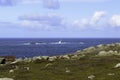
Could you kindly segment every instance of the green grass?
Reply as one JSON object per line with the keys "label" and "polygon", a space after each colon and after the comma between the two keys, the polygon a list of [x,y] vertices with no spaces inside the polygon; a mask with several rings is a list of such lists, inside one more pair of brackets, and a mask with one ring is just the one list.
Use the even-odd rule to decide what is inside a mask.
{"label": "green grass", "polygon": [[[82,58],[79,60],[64,60],[60,59],[53,62],[43,61],[44,62],[37,61],[29,63],[20,63],[13,65],[8,65],[0,66],[0,77],[6,77],[13,78],[15,80],[90,80],[87,77],[90,75],[95,75],[95,76],[94,80],[120,80],[120,70],[119,68],[117,69],[114,68],[115,65],[120,62],[120,56],[116,56],[102,57],[91,57],[89,56]],[[15,72],[11,73],[9,73],[9,70],[14,69],[15,69],[15,66],[19,66],[19,69],[15,70]],[[24,69],[24,67],[30,67],[30,69],[29,71]],[[111,76],[107,75],[109,73],[115,73],[115,75]],[[67,67],[70,71],[69,73],[65,73]],[[46,67],[45,67],[47,63],[49,63],[53,64]]]}

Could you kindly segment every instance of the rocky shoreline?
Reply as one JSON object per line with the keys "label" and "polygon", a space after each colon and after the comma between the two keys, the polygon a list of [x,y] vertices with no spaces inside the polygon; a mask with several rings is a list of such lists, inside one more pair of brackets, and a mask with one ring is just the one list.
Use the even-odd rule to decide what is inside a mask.
{"label": "rocky shoreline", "polygon": [[94,56],[98,57],[107,56],[119,56],[120,54],[120,43],[114,43],[112,44],[101,44],[94,47],[90,47],[82,50],[79,50],[72,54],[63,55],[57,56],[36,56],[32,58],[27,58],[27,57],[23,59],[21,58],[16,59],[13,63],[12,61],[12,64],[24,61],[24,62],[28,62],[29,64],[29,62],[38,61],[50,61],[51,62],[59,59],[72,60],[77,60],[75,59],[79,60],[79,59],[84,57],[87,56]]}

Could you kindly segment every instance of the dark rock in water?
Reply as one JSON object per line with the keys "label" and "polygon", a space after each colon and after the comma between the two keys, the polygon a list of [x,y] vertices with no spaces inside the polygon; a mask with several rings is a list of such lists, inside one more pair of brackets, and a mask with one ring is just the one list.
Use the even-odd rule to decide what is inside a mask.
{"label": "dark rock in water", "polygon": [[0,64],[5,64],[9,62],[12,62],[16,60],[16,57],[14,56],[0,56]]}
{"label": "dark rock in water", "polygon": [[5,64],[6,63],[6,59],[5,58],[1,60],[0,64]]}

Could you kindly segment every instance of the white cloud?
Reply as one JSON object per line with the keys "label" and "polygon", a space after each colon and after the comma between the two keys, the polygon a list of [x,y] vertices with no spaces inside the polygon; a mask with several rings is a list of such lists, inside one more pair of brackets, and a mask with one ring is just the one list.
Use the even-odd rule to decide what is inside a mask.
{"label": "white cloud", "polygon": [[42,4],[45,8],[52,9],[58,9],[60,6],[60,2],[98,2],[111,1],[109,0],[0,0],[0,6],[12,6],[18,4]]}
{"label": "white cloud", "polygon": [[80,20],[76,20],[73,22],[73,26],[76,26],[80,28],[81,29],[85,29],[86,27],[89,23],[87,19],[82,19]]}
{"label": "white cloud", "polygon": [[59,0],[22,0],[21,2],[24,4],[43,4],[44,7],[50,9],[58,9],[60,7]]}
{"label": "white cloud", "polygon": [[73,26],[83,29],[85,29],[89,27],[96,29],[101,29],[102,25],[101,27],[101,24],[98,23],[101,22],[104,17],[105,17],[106,13],[107,12],[102,11],[98,11],[96,12],[95,12],[93,16],[89,19],[83,18],[85,19],[76,20],[73,22]]}
{"label": "white cloud", "polygon": [[49,28],[50,27],[46,24],[39,23],[38,21],[34,21],[24,20],[19,23],[20,24],[20,28],[21,27],[29,29],[35,29],[44,30],[48,30]]}
{"label": "white cloud", "polygon": [[20,23],[21,26],[26,27],[35,28],[48,29],[49,28],[50,29],[64,26],[63,19],[62,17],[54,14],[43,15],[35,14],[32,14],[28,15],[24,15],[19,17]]}
{"label": "white cloud", "polygon": [[110,25],[114,27],[120,27],[120,15],[114,15],[110,18],[109,23]]}
{"label": "white cloud", "polygon": [[90,24],[93,25],[94,25],[102,19],[106,14],[106,12],[102,11],[97,11],[97,13],[96,11],[90,21]]}
{"label": "white cloud", "polygon": [[43,2],[44,7],[51,9],[58,9],[60,4],[59,2],[98,2],[111,1],[109,0],[0,0],[0,6],[12,6],[16,4],[42,4]]}
{"label": "white cloud", "polygon": [[57,9],[61,6],[60,5],[58,0],[0,0],[0,6],[13,6],[17,4],[42,4],[45,8],[52,9]]}

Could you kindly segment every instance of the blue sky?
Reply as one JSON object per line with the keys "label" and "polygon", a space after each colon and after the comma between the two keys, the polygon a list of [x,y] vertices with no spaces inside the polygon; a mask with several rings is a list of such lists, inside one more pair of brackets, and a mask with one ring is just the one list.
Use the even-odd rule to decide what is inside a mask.
{"label": "blue sky", "polygon": [[120,4],[119,6],[120,0],[73,0],[0,0],[0,37],[3,38],[45,38],[49,37],[50,38],[62,37],[66,38],[70,37],[81,38],[87,38],[87,37],[91,38],[95,37],[96,38],[103,37],[112,38],[112,37],[116,38],[120,38]]}

